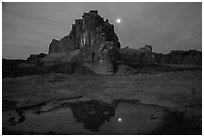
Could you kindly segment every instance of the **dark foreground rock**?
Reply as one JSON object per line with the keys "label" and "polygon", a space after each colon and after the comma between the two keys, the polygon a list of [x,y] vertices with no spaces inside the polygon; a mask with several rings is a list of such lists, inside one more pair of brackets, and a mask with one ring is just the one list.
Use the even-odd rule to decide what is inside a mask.
{"label": "dark foreground rock", "polygon": [[27,64],[25,60],[9,60],[3,59],[2,68],[3,78],[6,77],[15,77],[31,75],[42,74],[57,73],[74,74],[91,75],[95,75],[95,73],[87,67],[83,65],[79,64],[75,62],[70,62],[58,64],[42,66],[40,65]]}
{"label": "dark foreground rock", "polygon": [[2,77],[6,77],[13,76],[18,73],[19,73],[18,70],[18,65],[26,62],[24,61],[26,60],[12,60],[2,59]]}
{"label": "dark foreground rock", "polygon": [[[2,76],[3,78],[8,77],[15,77],[40,74],[58,73],[73,74],[94,75],[98,75],[92,70],[88,66],[91,64],[83,64],[75,62],[60,63],[56,64],[48,65],[28,64],[25,60],[9,60],[3,59],[2,62]],[[141,74],[147,73],[150,74],[160,73],[181,71],[193,71],[202,70],[202,66],[198,65],[190,66],[186,65],[182,65],[162,64],[129,64],[129,65],[121,63],[116,63],[111,67],[115,67],[115,70],[114,75],[121,76],[127,76]],[[101,64],[95,64],[95,69],[98,69],[94,71],[97,71],[105,68],[100,68]],[[107,65],[108,66],[111,64]]]}
{"label": "dark foreground rock", "polygon": [[[13,78],[3,78],[2,82],[3,114],[3,130],[4,134],[18,134],[13,132],[9,132],[13,130],[16,131],[18,126],[23,129],[21,134],[25,134],[25,128],[36,129],[47,129],[46,127],[51,126],[49,131],[53,131],[55,134],[60,133],[55,131],[50,122],[56,123],[63,124],[66,120],[69,125],[68,117],[73,118],[72,112],[69,116],[66,112],[71,110],[67,109],[55,114],[52,110],[58,106],[62,105],[67,102],[74,102],[95,100],[99,100],[111,104],[111,102],[118,99],[135,100],[143,104],[150,104],[154,106],[162,106],[168,108],[172,113],[163,120],[167,123],[153,133],[151,132],[143,134],[201,134],[202,116],[202,71],[196,71],[191,72],[187,71],[183,71],[181,72],[172,72],[148,75],[149,74],[119,77],[117,76],[106,77],[86,75],[69,75],[60,73],[44,74]],[[82,123],[92,123],[91,126],[96,122],[99,126],[101,122],[96,120],[98,118],[103,121],[111,112],[106,109],[101,110],[100,104],[97,105],[96,109],[93,107],[95,103],[87,104],[80,106],[74,105],[73,108],[77,110],[74,112],[74,117],[78,117]],[[22,107],[39,106],[43,117],[44,118],[48,118],[48,125],[41,127],[43,124],[39,123],[40,127],[36,128],[37,124],[36,122],[43,122],[44,119],[29,123],[29,118],[24,111],[19,111],[15,111],[16,107]],[[133,115],[127,115],[127,118],[133,118],[136,121],[128,129],[134,128],[136,123],[141,130],[141,126],[144,122],[138,122],[138,115],[145,120],[155,123],[159,120],[161,120],[157,107],[152,109],[150,113],[143,115],[140,112],[138,113],[139,108],[135,108]],[[116,119],[109,119],[117,122],[120,117],[122,122],[116,124],[125,124],[127,119],[120,115],[116,115]],[[122,112],[132,111],[134,109],[132,105],[118,107],[126,109]],[[68,131],[74,132],[69,128],[73,126],[64,125],[64,130],[67,134]],[[22,115],[25,114],[25,122],[17,123]],[[38,109],[34,108],[31,112],[35,113],[37,118],[39,114]],[[137,130],[132,130],[131,134],[142,134],[141,132],[134,133]],[[83,117],[84,115],[94,119],[93,121]],[[50,119],[44,115],[46,113],[50,114]],[[143,124],[144,128],[152,124]],[[61,112],[65,112],[62,118],[61,116]],[[96,130],[95,127],[90,127],[91,129]],[[146,108],[146,106],[142,106],[141,109]],[[7,123],[9,127],[10,128],[5,127]],[[13,112],[8,110],[10,109],[14,110]],[[56,109],[54,112],[58,111],[60,109]],[[30,126],[23,125],[27,123]],[[51,121],[56,118],[55,122]],[[53,115],[57,116],[53,119]],[[134,120],[130,119],[130,123]],[[123,125],[125,129],[128,127]],[[9,114],[10,112],[16,115]],[[79,129],[75,127],[74,129]]]}

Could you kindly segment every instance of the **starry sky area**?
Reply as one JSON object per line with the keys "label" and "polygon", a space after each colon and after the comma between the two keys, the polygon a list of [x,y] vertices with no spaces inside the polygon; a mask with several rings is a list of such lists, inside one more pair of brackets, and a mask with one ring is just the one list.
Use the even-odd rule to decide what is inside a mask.
{"label": "starry sky area", "polygon": [[[138,48],[142,47],[146,44],[152,44],[153,52],[168,53],[172,50],[188,50],[193,49],[201,51],[202,49],[202,2],[189,2],[187,3],[183,2],[179,3],[165,2],[161,3],[157,2],[148,3],[148,2],[143,3],[135,2],[131,3],[127,2],[115,3],[103,2],[99,3],[99,2],[94,3],[88,2],[84,3],[80,2],[74,3],[31,3],[21,3],[23,2],[15,3],[10,2],[8,3],[4,2],[2,5],[2,57],[8,59],[26,59],[31,54],[48,53],[49,45],[53,39],[59,40],[70,33],[75,20],[82,18],[83,13],[92,10],[98,10],[100,17],[101,15],[104,19],[108,19],[110,23],[114,25],[115,31],[118,37],[122,47]],[[116,23],[117,18],[121,18],[121,23]]]}

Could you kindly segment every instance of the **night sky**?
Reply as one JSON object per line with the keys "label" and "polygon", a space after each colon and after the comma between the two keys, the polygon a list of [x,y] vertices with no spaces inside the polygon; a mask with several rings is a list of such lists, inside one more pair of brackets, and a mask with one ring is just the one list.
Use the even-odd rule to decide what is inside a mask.
{"label": "night sky", "polygon": [[[53,39],[60,39],[69,34],[69,33],[76,18],[82,18],[83,12],[88,12],[91,10],[98,10],[99,14],[105,19],[108,19],[110,23],[114,24],[116,34],[117,34],[122,47],[128,46],[132,48],[138,48],[142,47],[146,44],[150,44],[155,52],[167,53],[174,49],[185,50],[194,49],[202,51],[202,3],[138,3],[133,3],[2,3],[2,52],[3,58],[11,59],[26,59],[30,54],[47,53],[49,45]],[[121,24],[116,23],[117,18],[121,18]]]}

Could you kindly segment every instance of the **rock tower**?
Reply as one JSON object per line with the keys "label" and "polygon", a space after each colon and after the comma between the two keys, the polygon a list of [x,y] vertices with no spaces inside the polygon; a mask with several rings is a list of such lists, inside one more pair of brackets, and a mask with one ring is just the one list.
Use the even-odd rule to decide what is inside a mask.
{"label": "rock tower", "polygon": [[[110,24],[108,20],[105,20],[99,15],[97,10],[92,10],[88,13],[84,13],[82,17],[82,19],[79,19],[75,20],[75,24],[72,25],[72,29],[70,33],[59,41],[54,39],[52,41],[49,47],[49,53],[47,56],[51,55],[53,58],[56,53],[59,56],[60,53],[64,54],[65,53],[72,54],[72,52],[75,52],[76,56],[71,56],[72,58],[67,60],[72,61],[76,61],[84,63],[87,66],[97,73],[102,74],[112,74],[114,70],[113,64],[114,62],[117,58],[117,53],[120,48],[120,44],[117,36],[114,31],[114,25]],[[77,50],[77,55],[76,53]]]}

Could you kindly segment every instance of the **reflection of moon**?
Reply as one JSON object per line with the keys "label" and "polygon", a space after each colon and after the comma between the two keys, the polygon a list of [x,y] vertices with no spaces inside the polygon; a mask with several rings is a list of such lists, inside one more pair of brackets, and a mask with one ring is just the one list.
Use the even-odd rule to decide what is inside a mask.
{"label": "reflection of moon", "polygon": [[121,19],[118,18],[116,21],[118,24],[121,23]]}

